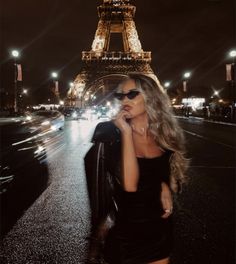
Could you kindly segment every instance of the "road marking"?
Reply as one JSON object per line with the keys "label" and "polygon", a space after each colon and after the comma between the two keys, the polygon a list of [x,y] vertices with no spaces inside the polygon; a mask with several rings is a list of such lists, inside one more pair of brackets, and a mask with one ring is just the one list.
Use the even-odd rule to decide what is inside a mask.
{"label": "road marking", "polygon": [[182,130],[185,132],[193,136],[209,141],[223,146],[233,149],[234,149],[236,148],[232,146],[221,142],[220,141],[216,141],[201,135],[197,134],[196,133],[185,130]]}

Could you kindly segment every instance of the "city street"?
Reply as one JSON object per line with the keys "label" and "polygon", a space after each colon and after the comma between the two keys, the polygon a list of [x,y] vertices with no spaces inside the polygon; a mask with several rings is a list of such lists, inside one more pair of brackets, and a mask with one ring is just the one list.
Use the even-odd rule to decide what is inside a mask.
{"label": "city street", "polygon": [[[80,264],[84,263],[87,245],[86,237],[89,233],[89,211],[83,160],[84,156],[91,145],[90,140],[97,122],[92,123],[86,120],[67,120],[63,131],[57,132],[46,138],[46,143],[48,166],[48,182],[46,187],[37,198],[32,201],[2,240],[0,255],[0,263],[8,264],[37,264],[41,263]],[[175,197],[174,215],[175,223],[175,248],[171,258],[173,264],[235,264],[235,176],[236,156],[235,152],[236,144],[235,138],[236,126],[214,123],[195,118],[178,118],[185,132],[187,143],[188,156],[191,160],[191,166],[189,170],[189,183],[184,188],[182,193]]]}

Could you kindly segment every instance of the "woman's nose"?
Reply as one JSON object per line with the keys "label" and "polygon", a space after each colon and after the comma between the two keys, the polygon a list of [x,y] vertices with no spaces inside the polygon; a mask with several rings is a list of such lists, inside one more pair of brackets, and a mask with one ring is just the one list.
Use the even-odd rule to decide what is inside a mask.
{"label": "woman's nose", "polygon": [[122,101],[123,104],[127,104],[125,103],[129,101],[129,100],[127,96],[124,96],[123,100]]}

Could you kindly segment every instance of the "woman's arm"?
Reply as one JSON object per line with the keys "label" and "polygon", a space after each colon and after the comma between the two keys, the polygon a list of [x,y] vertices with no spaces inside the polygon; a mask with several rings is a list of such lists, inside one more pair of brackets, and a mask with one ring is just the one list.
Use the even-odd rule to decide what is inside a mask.
{"label": "woman's arm", "polygon": [[161,197],[160,197],[163,210],[164,210],[164,215],[163,213],[162,218],[167,218],[172,214],[173,206],[173,201],[171,191],[167,183],[163,182],[161,184]]}
{"label": "woman's arm", "polygon": [[137,160],[134,147],[132,135],[132,131],[131,133],[123,133],[122,136],[122,182],[124,190],[129,192],[133,192],[137,191],[138,182],[139,178],[139,172],[138,167]]}
{"label": "woman's arm", "polygon": [[122,185],[124,190],[128,192],[135,192],[137,189],[139,177],[139,173],[137,160],[135,152],[132,134],[132,130],[130,126],[126,120],[129,116],[128,112],[124,110],[123,110],[119,112],[114,121],[115,125],[119,128],[121,132],[122,156],[121,158],[122,162],[122,166],[121,170],[122,174]]}

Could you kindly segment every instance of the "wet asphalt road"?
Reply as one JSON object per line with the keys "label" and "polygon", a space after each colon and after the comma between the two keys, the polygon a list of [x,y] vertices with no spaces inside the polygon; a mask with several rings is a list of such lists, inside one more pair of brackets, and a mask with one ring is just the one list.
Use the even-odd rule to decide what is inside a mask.
{"label": "wet asphalt road", "polygon": [[[11,229],[2,240],[0,255],[0,263],[25,264],[52,263],[68,263],[75,264],[84,263],[87,245],[86,237],[89,231],[89,209],[83,163],[83,157],[91,145],[90,141],[95,123],[91,124],[86,121],[67,120],[64,131],[56,133],[46,139],[48,158],[48,183],[45,189],[21,215]],[[178,197],[175,197],[175,208],[174,212],[175,224],[175,247],[171,258],[173,264],[216,264],[220,263],[227,264],[235,263],[235,254],[234,250],[235,240],[235,167],[236,162],[235,147],[235,137],[236,127],[204,122],[199,119],[180,119],[181,124],[185,131],[188,149],[188,156],[192,159],[189,171],[189,183]]]}

